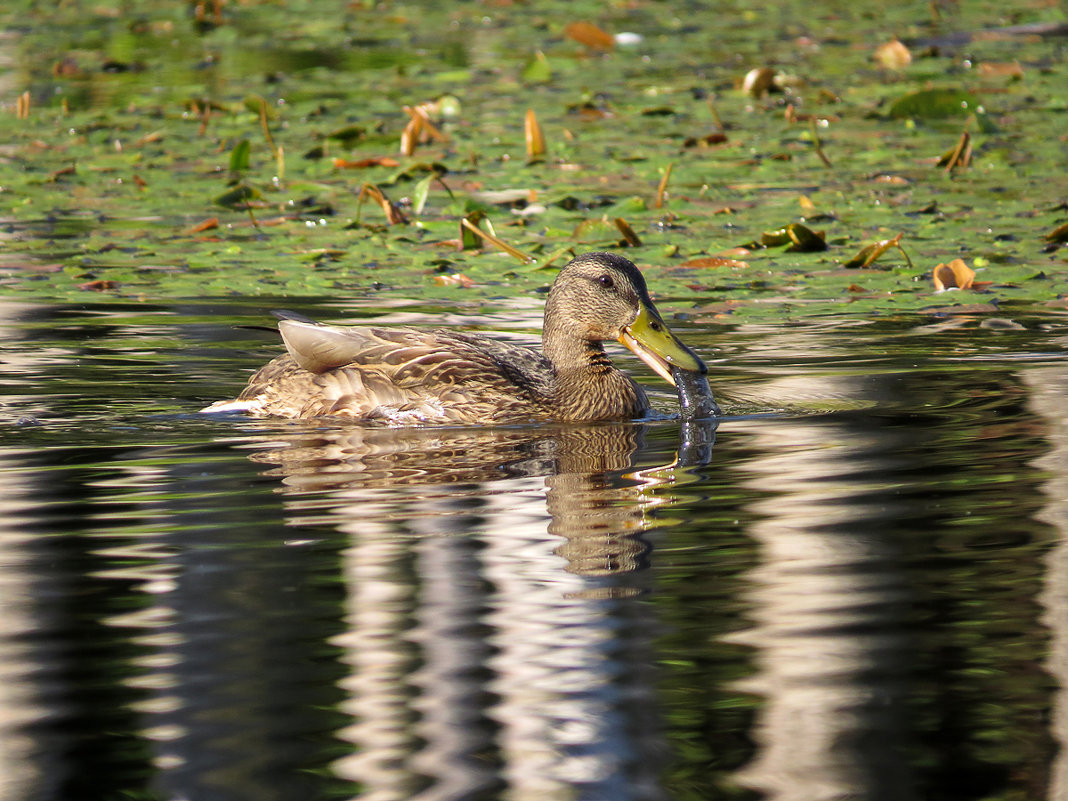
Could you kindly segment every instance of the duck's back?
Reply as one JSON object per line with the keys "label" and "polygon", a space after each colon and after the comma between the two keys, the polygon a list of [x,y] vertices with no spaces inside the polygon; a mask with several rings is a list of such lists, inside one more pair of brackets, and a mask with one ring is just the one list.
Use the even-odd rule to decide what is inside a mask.
{"label": "duck's back", "polygon": [[436,329],[362,327],[336,327],[285,319],[278,325],[289,353],[270,362],[255,374],[232,408],[257,416],[308,417],[331,415],[396,423],[442,423],[515,422],[552,417],[553,369],[547,358],[535,350],[473,334]]}

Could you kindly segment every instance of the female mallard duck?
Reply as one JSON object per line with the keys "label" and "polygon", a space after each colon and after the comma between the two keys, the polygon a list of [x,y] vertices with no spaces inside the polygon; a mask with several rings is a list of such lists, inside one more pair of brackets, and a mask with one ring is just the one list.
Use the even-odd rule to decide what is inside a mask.
{"label": "female mallard duck", "polygon": [[278,326],[288,352],[260,369],[235,401],[217,402],[203,411],[241,411],[257,417],[273,416],[299,418],[331,415],[401,424],[440,423],[513,423],[536,420],[587,421],[630,419],[645,415],[650,407],[643,389],[612,364],[600,343],[617,339],[674,386],[673,370],[704,375],[705,363],[668,330],[649,297],[644,278],[631,261],[608,253],[587,253],[576,258],[561,271],[549,291],[544,313],[542,352],[475,334],[450,330],[368,326],[336,327],[283,317]]}

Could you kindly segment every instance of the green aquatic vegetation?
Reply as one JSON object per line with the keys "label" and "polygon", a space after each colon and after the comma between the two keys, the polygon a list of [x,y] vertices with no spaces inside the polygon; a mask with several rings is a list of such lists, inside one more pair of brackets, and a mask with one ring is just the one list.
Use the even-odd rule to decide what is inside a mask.
{"label": "green aquatic vegetation", "polygon": [[[828,14],[785,0],[771,17],[728,2],[693,10],[661,4],[586,9],[563,3],[511,7],[326,7],[316,3],[227,5],[218,24],[200,25],[167,4],[145,3],[138,13],[14,2],[0,14],[14,52],[0,119],[0,281],[6,294],[52,300],[84,297],[153,298],[228,295],[393,295],[483,299],[542,289],[571,251],[620,247],[647,271],[653,291],[679,309],[720,304],[733,316],[900,311],[961,305],[1063,303],[1065,194],[1050,178],[1063,162],[1062,121],[1068,102],[1063,45],[1055,36],[978,35],[1005,24],[1003,9],[995,3],[968,4],[934,19],[924,7]],[[935,266],[959,257],[974,266],[985,289],[936,294],[931,278]],[[910,48],[910,59],[887,69],[872,57],[876,46],[894,36]],[[774,78],[758,98],[740,88],[748,70],[767,67]],[[744,256],[733,252],[781,229],[786,241]],[[1046,5],[1024,5],[1017,16],[1027,22],[1055,21]],[[724,254],[748,266],[679,266]],[[818,19],[811,35],[767,19]],[[488,238],[461,227],[475,211]],[[895,247],[873,254],[863,249],[901,235]],[[605,35],[637,33],[607,47]],[[937,167],[939,157],[958,150],[954,163]],[[594,30],[567,26],[592,19]]]}

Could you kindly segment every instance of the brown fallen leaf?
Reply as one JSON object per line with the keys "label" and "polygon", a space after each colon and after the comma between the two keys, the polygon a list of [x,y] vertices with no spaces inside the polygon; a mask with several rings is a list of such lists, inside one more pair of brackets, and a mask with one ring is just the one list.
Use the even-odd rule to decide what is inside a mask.
{"label": "brown fallen leaf", "polygon": [[187,231],[187,233],[200,233],[207,230],[217,229],[220,223],[218,217],[214,217],[203,221],[191,227]]}
{"label": "brown fallen leaf", "polygon": [[710,146],[723,144],[729,141],[728,136],[722,132],[713,132],[700,137],[690,137],[684,140],[683,148],[691,148],[701,146]]}
{"label": "brown fallen leaf", "polygon": [[741,89],[744,93],[758,99],[769,93],[778,89],[775,83],[776,71],[769,67],[761,67],[750,70],[742,80]]}
{"label": "brown fallen leaf", "polygon": [[524,127],[527,158],[527,163],[534,163],[542,160],[546,152],[546,148],[543,134],[533,109],[527,109]]}
{"label": "brown fallen leaf", "polygon": [[936,291],[941,292],[951,288],[964,289],[970,289],[973,285],[975,273],[963,260],[958,258],[947,264],[941,263],[934,268],[932,278]]}
{"label": "brown fallen leaf", "polygon": [[134,142],[134,146],[142,146],[146,144],[158,142],[162,140],[164,136],[162,131],[157,130],[149,133],[143,136]]}
{"label": "brown fallen leaf", "polygon": [[666,166],[662,177],[657,189],[654,202],[654,207],[659,209],[663,207],[665,199],[667,185],[670,178],[673,167],[673,162],[669,162]]}
{"label": "brown fallen leaf", "polygon": [[53,64],[52,73],[54,77],[72,77],[81,76],[83,73],[76,59],[72,56],[67,55],[61,60]]}
{"label": "brown fallen leaf", "polygon": [[92,291],[101,292],[118,288],[120,284],[116,281],[98,279],[78,285],[78,289],[88,291]]}
{"label": "brown fallen leaf", "polygon": [[461,273],[455,273],[446,275],[439,275],[434,277],[434,283],[439,286],[456,286],[464,288],[469,288],[476,285],[475,281],[469,277]]}
{"label": "brown fallen leaf", "polygon": [[479,225],[484,219],[490,225],[484,214],[474,212],[461,219],[461,241],[464,249],[470,249],[466,242],[468,238],[464,232],[468,232],[482,242],[486,242],[509,254],[522,263],[527,264],[532,264],[536,260],[524,252],[504,241],[491,232],[484,231]]}
{"label": "brown fallen leaf", "polygon": [[399,167],[399,162],[391,157],[387,156],[380,156],[351,161],[343,158],[335,158],[333,162],[334,167],[340,169],[362,169],[376,166],[393,167]]}
{"label": "brown fallen leaf", "polygon": [[609,51],[615,48],[615,40],[612,35],[595,25],[584,21],[578,21],[567,24],[564,29],[564,35],[569,38],[592,49]]}
{"label": "brown fallen leaf", "polygon": [[418,114],[412,114],[401,135],[400,144],[400,151],[402,155],[409,156],[413,155],[419,143],[425,117]]}
{"label": "brown fallen leaf", "polygon": [[707,257],[699,257],[685,261],[676,266],[680,268],[713,268],[726,267],[740,269],[748,268],[749,264],[747,262],[731,258],[719,256],[709,256]]}
{"label": "brown fallen leaf", "polygon": [[72,165],[67,167],[61,168],[50,173],[46,181],[48,183],[54,183],[62,177],[70,175],[76,174],[76,167]]}
{"label": "brown fallen leaf", "polygon": [[380,206],[387,218],[387,222],[391,225],[408,223],[408,219],[400,209],[388,199],[384,193],[377,186],[368,183],[363,185],[358,195],[357,220],[359,216],[359,210],[365,198],[369,198]]}
{"label": "brown fallen leaf", "polygon": [[895,38],[876,47],[873,57],[876,63],[885,68],[895,70],[901,70],[908,66],[912,60],[911,53],[906,45]]}
{"label": "brown fallen leaf", "polygon": [[862,248],[855,256],[843,263],[843,267],[850,269],[861,268],[867,268],[891,248],[897,248],[905,257],[907,262],[911,267],[911,261],[907,254],[900,244],[903,232],[895,237],[877,241]]}
{"label": "brown fallen leaf", "polygon": [[631,226],[621,217],[616,217],[613,222],[622,235],[627,246],[634,247],[640,247],[642,244],[641,240]]}
{"label": "brown fallen leaf", "polygon": [[877,183],[882,183],[901,186],[910,184],[911,183],[909,179],[902,176],[883,173],[872,176],[870,180]]}
{"label": "brown fallen leaf", "polygon": [[981,62],[976,69],[979,76],[985,78],[1008,78],[1012,80],[1023,79],[1023,69],[1017,60],[1012,62]]}
{"label": "brown fallen leaf", "polygon": [[1047,241],[1061,243],[1068,243],[1068,221],[1058,226],[1044,236]]}
{"label": "brown fallen leaf", "polygon": [[971,136],[967,131],[963,131],[956,146],[951,150],[941,156],[937,162],[937,166],[944,168],[947,173],[955,169],[965,169],[970,163],[972,151]]}

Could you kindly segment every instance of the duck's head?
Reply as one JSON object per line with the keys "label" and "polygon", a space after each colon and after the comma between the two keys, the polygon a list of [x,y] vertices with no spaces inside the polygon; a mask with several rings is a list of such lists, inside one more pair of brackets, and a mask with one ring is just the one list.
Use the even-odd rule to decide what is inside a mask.
{"label": "duck's head", "polygon": [[545,316],[545,338],[547,346],[551,337],[559,334],[592,342],[618,340],[673,386],[672,368],[703,374],[707,372],[705,364],[695,353],[670,332],[650,298],[643,276],[632,262],[620,256],[602,252],[593,252],[578,256],[560,272],[549,292]]}

